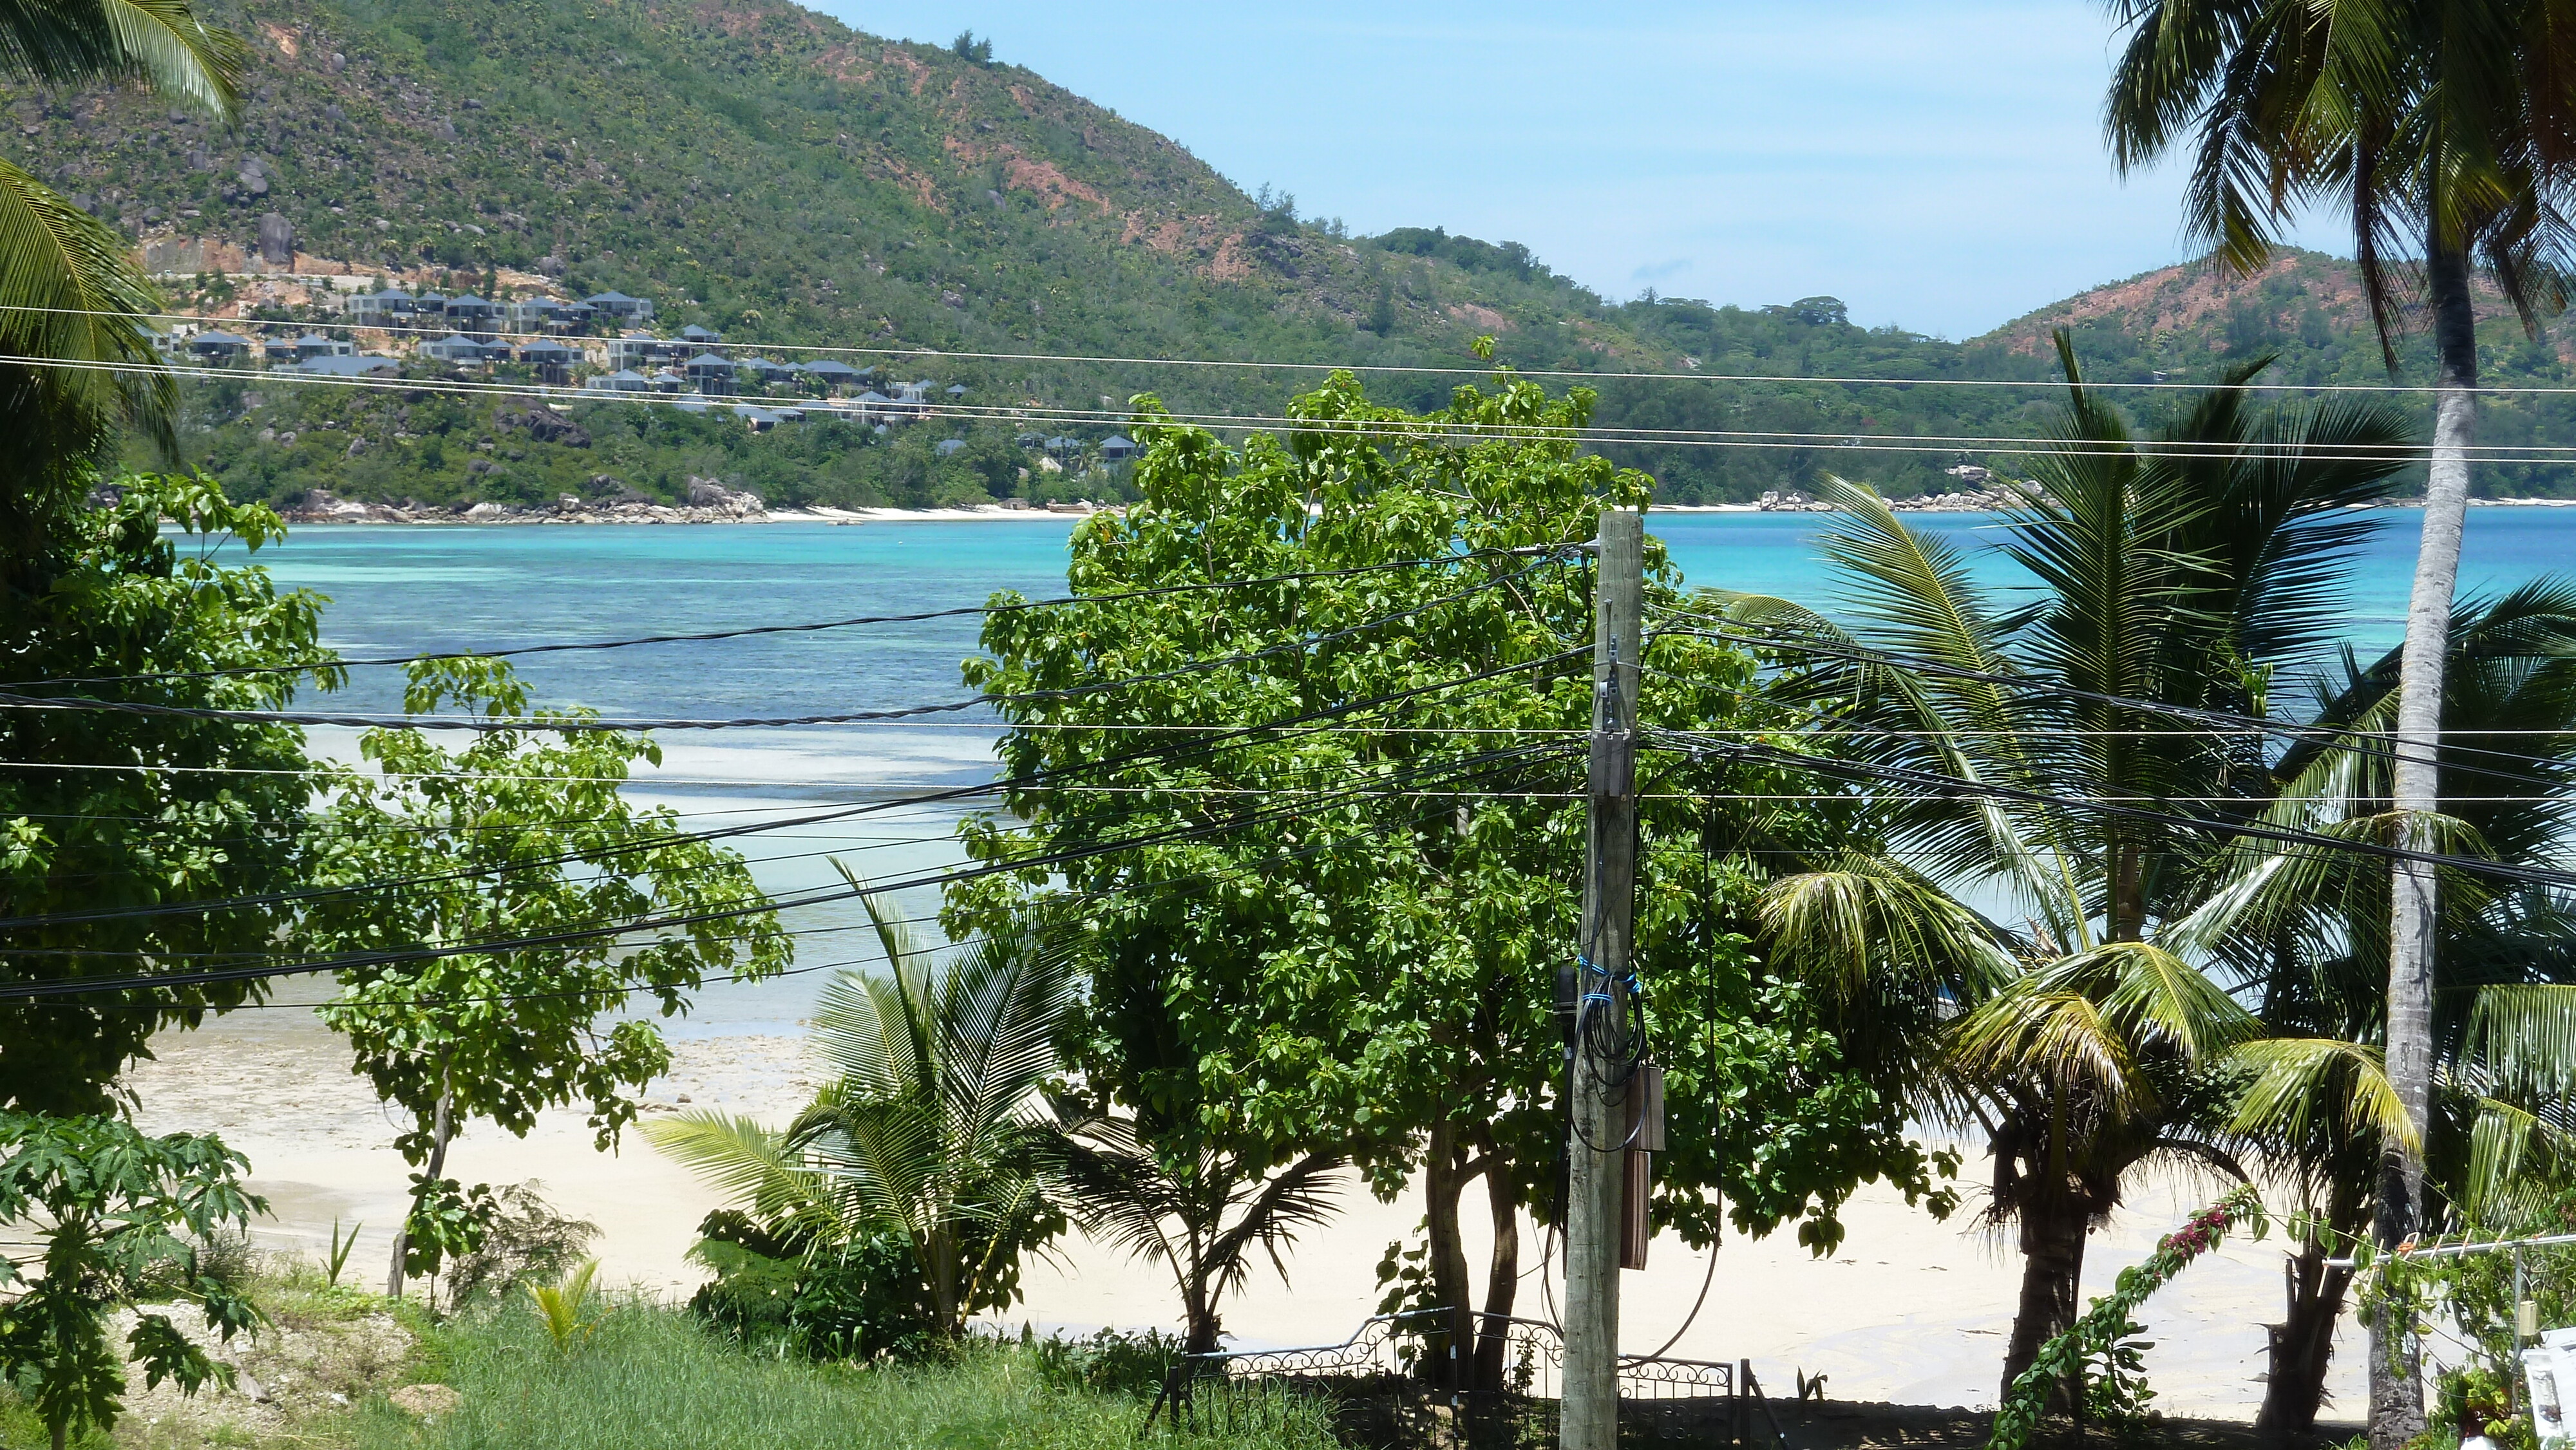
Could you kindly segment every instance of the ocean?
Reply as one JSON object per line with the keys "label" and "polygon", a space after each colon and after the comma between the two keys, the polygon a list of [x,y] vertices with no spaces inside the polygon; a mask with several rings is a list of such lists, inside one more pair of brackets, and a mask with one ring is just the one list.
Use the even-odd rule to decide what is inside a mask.
{"label": "ocean", "polygon": [[[282,583],[326,593],[325,641],[352,658],[706,631],[978,604],[997,588],[1039,597],[1062,593],[1070,517],[721,526],[306,526],[260,556]],[[975,650],[978,620],[969,616],[921,623],[528,657],[519,666],[543,704],[592,706],[608,716],[728,718],[849,712],[968,698],[957,665]],[[701,829],[782,819],[990,776],[991,717],[968,714],[896,725],[662,733],[666,759],[633,792]],[[873,880],[897,880],[953,862],[953,809],[901,808],[829,822],[780,827],[737,839],[765,888],[789,893],[835,884],[834,855]],[[1832,609],[1831,585],[1811,545],[1822,515],[1675,512],[1648,516],[1688,583],[1775,594]],[[2469,512],[2461,593],[2490,595],[2551,570],[2576,567],[2576,509],[2504,507]],[[2420,514],[2386,509],[2357,569],[2347,635],[2367,657],[2400,639]],[[787,1030],[810,1006],[819,971],[786,982],[709,990],[684,1031]],[[855,908],[837,904],[799,910],[800,966],[867,960],[873,945]],[[1921,514],[1908,521],[1965,549],[1981,578],[2016,595],[2032,584],[1990,547],[1999,530],[1987,515]],[[399,671],[367,669],[341,693],[301,703],[374,712],[399,705]],[[313,731],[318,749],[354,755],[350,730]],[[937,902],[930,890],[903,893],[906,915],[926,915]]]}

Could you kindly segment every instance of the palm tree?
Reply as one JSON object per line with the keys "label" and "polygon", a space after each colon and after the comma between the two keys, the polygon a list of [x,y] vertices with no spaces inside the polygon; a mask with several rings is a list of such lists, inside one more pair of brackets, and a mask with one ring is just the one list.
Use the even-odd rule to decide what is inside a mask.
{"label": "palm tree", "polygon": [[920,945],[879,897],[862,897],[890,964],[883,976],[844,970],[824,989],[814,1020],[815,1045],[835,1075],[783,1133],[711,1112],[682,1115],[652,1125],[652,1141],[735,1199],[754,1220],[823,1252],[875,1230],[891,1229],[906,1243],[928,1299],[934,1336],[954,1337],[972,1314],[1015,1298],[1018,1258],[1063,1222],[1044,1185],[1062,1139],[1040,1095],[1057,1070],[1055,1039],[1073,997],[1062,954],[1033,934],[1005,932],[978,938],[945,957]]}
{"label": "palm tree", "polygon": [[[2106,130],[2122,167],[2153,161],[2193,132],[2195,158],[2185,224],[2240,271],[2258,267],[2295,209],[2320,200],[2350,208],[2362,278],[2392,371],[2399,293],[2389,254],[2416,248],[2439,370],[2423,532],[2401,661],[2395,737],[2404,752],[2391,786],[2403,842],[2421,849],[2436,805],[2442,683],[2474,429],[2478,373],[2471,271],[2478,262],[2531,330],[2538,312],[2563,306],[2571,233],[2565,209],[2576,182],[2576,68],[2570,65],[2567,15],[2548,0],[2112,0],[2130,35],[2106,104]],[[2393,871],[2387,1017],[2390,1077],[2412,1124],[2425,1123],[2433,1086],[2435,875],[2421,864],[2399,860]],[[2400,1338],[2373,1350],[2373,1445],[2392,1450],[2424,1427],[2411,1335],[2373,1323],[2373,1339]],[[2391,1136],[2377,1192],[2376,1232],[2389,1245],[2410,1235],[2422,1205],[2421,1133]]]}
{"label": "palm tree", "polygon": [[[13,444],[0,464],[0,595],[40,587],[40,561],[62,510],[78,501],[61,476],[62,465],[103,456],[121,424],[136,426],[167,447],[176,392],[158,364],[140,315],[158,310],[157,294],[133,261],[126,239],[14,164],[0,160],[0,357],[28,360],[0,362],[0,416],[9,419]],[[235,37],[205,25],[185,0],[27,0],[0,10],[0,77],[50,87],[137,83],[221,118],[234,114],[246,51]]]}
{"label": "palm tree", "polygon": [[[2199,398],[2147,438],[2086,389],[2064,336],[2059,338],[2071,389],[2063,420],[2010,507],[2001,549],[2038,578],[2039,602],[2005,614],[1945,542],[1913,533],[1869,490],[1834,480],[1823,490],[1845,513],[1822,546],[1846,584],[1841,624],[1782,600],[1730,597],[1732,615],[1834,651],[1793,670],[1791,687],[1849,712],[1837,735],[1864,767],[1963,782],[1968,790],[1927,792],[1889,807],[1888,838],[1917,862],[1779,882],[1770,949],[1783,961],[1847,981],[1856,970],[1977,977],[1977,959],[2008,958],[2001,989],[1967,1004],[1930,1066],[1927,1109],[1985,1135],[1996,1161],[1991,1215],[2019,1227],[2025,1277],[2003,1379],[2007,1386],[2073,1317],[2087,1229],[2116,1206],[2124,1177],[2147,1160],[2180,1154],[2236,1172],[2212,1070],[2219,1055],[2257,1031],[2251,1015],[2151,930],[2185,903],[2197,833],[2119,812],[2122,802],[2156,802],[2167,815],[2262,790],[2261,744],[2212,734],[2120,700],[2259,712],[2273,672],[2323,655],[2351,549],[2368,526],[2339,511],[2385,493],[2400,426],[2383,408],[2341,404],[2261,415],[2234,385]],[[1816,892],[1874,899],[1888,929],[1865,960],[1852,934],[1795,929],[1833,916],[1789,907]],[[1962,904],[1972,893],[2003,897],[2022,924],[2007,928]],[[2249,381],[2260,361],[2230,373],[2231,385]]]}
{"label": "palm tree", "polygon": [[1341,1160],[1333,1154],[1308,1154],[1274,1176],[1210,1146],[1180,1156],[1158,1150],[1140,1138],[1137,1124],[1126,1119],[1089,1115],[1072,1120],[1063,1168],[1075,1219],[1085,1232],[1149,1261],[1160,1261],[1173,1276],[1184,1308],[1184,1354],[1209,1354],[1221,1346],[1221,1303],[1248,1279],[1254,1251],[1264,1252],[1285,1281],[1281,1252],[1301,1229],[1328,1222],[1333,1210],[1331,1176]]}
{"label": "palm tree", "polygon": [[[2310,1236],[2293,1262],[2285,1320],[2275,1327],[2261,1430],[2275,1444],[2301,1437],[2313,1426],[2349,1272],[2327,1267],[2328,1250],[2369,1229],[2381,1146],[2390,1136],[2423,1143],[2383,1067],[2391,878],[2330,852],[2247,835],[2209,857],[2203,904],[2168,934],[2210,951],[2227,986],[2253,1003],[2268,1035],[2235,1055],[2248,1076],[2233,1126],[2264,1144],[2274,1173],[2294,1184],[2326,1232]],[[2557,852],[2576,808],[2576,584],[2546,579],[2462,608],[2452,621],[2442,711],[2446,724],[2435,838],[2441,845],[2515,864],[2546,864]],[[2519,1058],[2499,1083],[2472,1041],[2473,1020],[2495,1045],[2547,1040],[2549,983],[2576,981],[2576,949],[2566,893],[2536,884],[2503,888],[2475,871],[2451,871],[2442,879],[2436,941],[2449,989],[2434,999],[2433,1044],[2452,1105],[2429,1122],[2444,1199],[2475,1206],[2516,1190],[2514,1165],[2491,1151],[2510,1122],[2542,1123],[2514,1106],[2512,1082],[2531,1080]],[[2252,818],[2269,829],[2370,841],[2395,840],[2393,764],[2383,743],[2398,704],[2402,652],[2392,651],[2365,669],[2347,653],[2338,679],[2322,681],[2297,743],[2273,765],[2274,794]],[[2479,1134],[2495,1141],[2482,1164],[2467,1151]],[[2544,1086],[2560,1095],[2571,1078],[2561,1073]]]}

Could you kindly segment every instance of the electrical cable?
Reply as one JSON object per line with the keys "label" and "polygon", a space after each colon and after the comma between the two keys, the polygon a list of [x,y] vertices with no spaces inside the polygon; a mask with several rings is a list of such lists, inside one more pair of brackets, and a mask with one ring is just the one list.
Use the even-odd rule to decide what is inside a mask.
{"label": "electrical cable", "polygon": [[1904,768],[1881,766],[1822,755],[1806,755],[1743,742],[1694,740],[1687,732],[1658,732],[1677,749],[1722,758],[1755,759],[1795,769],[1911,785],[1954,798],[2004,800],[2155,822],[2215,835],[2268,840],[2390,860],[2433,865],[2530,884],[2576,890],[2576,872],[2552,870],[2447,853],[2421,851],[2248,822],[2195,817],[2130,805],[2071,802],[2047,792],[1972,781]]}
{"label": "electrical cable", "polygon": [[[957,351],[923,347],[906,348],[766,342],[722,345],[788,353],[1029,363],[1450,376],[1477,376],[1495,372],[1496,364],[1420,365]],[[1957,387],[2002,389],[2063,389],[2065,379],[2032,380],[1836,375],[1748,375],[1704,372],[1603,372],[1513,368],[1517,376],[1598,382],[1653,381],[1761,384],[1821,384],[1878,387]],[[2439,384],[2299,384],[2086,381],[2087,389],[2142,391],[2236,391],[2309,393],[2428,394],[2440,391]],[[159,313],[46,307],[0,304],[1,311],[175,322],[261,324],[258,319],[225,319],[187,313]],[[372,331],[395,335],[449,335],[462,330],[314,320],[287,324],[307,330]],[[2576,386],[2482,385],[2471,391],[2499,395],[2548,395],[2576,393]],[[563,334],[477,330],[474,336],[563,342]],[[654,339],[684,346],[681,339]]]}
{"label": "electrical cable", "polygon": [[1093,595],[1075,595],[905,613],[595,641],[551,643],[489,650],[449,651],[404,656],[325,660],[294,664],[9,681],[0,679],[0,690],[49,685],[222,678],[476,659],[500,659],[561,652],[598,651],[679,643],[713,642],[760,636],[812,633],[882,624],[922,622],[946,618],[1011,613],[1043,608],[1112,603],[1183,594],[1350,577],[1407,568],[1439,567],[1481,558],[1545,554],[1551,546],[1538,545],[1515,548],[1478,550],[1435,558],[1411,559],[1345,568],[1163,586]]}
{"label": "electrical cable", "polygon": [[[1426,811],[1397,821],[1372,823],[1347,835],[1222,871],[1200,871],[1147,883],[1078,893],[1060,893],[1042,899],[1050,906],[1071,902],[1111,900],[1188,885],[1251,878],[1263,869],[1313,856],[1349,842],[1417,826],[1441,814],[1437,811]],[[598,996],[629,995],[658,990],[650,984],[633,984],[605,989],[475,995],[412,996],[401,999],[404,1005],[488,1004]],[[791,967],[761,976],[732,975],[709,980],[703,986],[757,985],[781,978],[863,964],[875,958],[855,958],[837,962]],[[238,1004],[222,1010],[308,1010],[325,1004],[263,1000]],[[836,927],[798,928],[790,934],[800,939],[834,932],[876,929],[872,919]],[[913,926],[940,922],[940,912],[893,919],[884,924],[892,926]],[[162,1009],[166,1003],[130,1000],[87,1005],[104,1008]]]}
{"label": "electrical cable", "polygon": [[[1254,793],[1272,800],[1290,796],[1311,797],[1300,804],[1413,797],[1450,801],[1484,797],[1491,792],[1454,789],[1395,792],[1374,788],[1390,780],[1401,785],[1438,776],[1452,761],[1416,759],[1382,779],[1330,787],[1308,786]],[[15,957],[127,958],[153,960],[236,960],[264,955],[250,950],[200,952],[79,947],[0,947],[0,959]],[[929,838],[891,837],[863,847],[838,847],[747,859],[745,865],[770,865],[819,857],[831,859],[901,846],[929,844]],[[1140,805],[1115,812],[1109,820],[1125,823],[1160,812],[1154,806]],[[409,883],[377,881],[340,888],[314,888],[337,891],[378,890]],[[492,870],[493,875],[530,867],[533,863],[510,863]],[[1507,755],[1545,754],[1550,747],[1529,747]],[[801,931],[830,931],[850,928],[797,928]],[[1488,758],[1481,755],[1466,758],[1471,761]]]}
{"label": "electrical cable", "polygon": [[[2429,445],[2344,446],[2346,451],[2323,452],[2295,443],[2252,442],[2211,454],[2195,443],[2161,440],[2091,446],[2040,437],[1988,439],[1979,435],[1884,435],[1912,441],[1873,442],[1874,435],[1849,432],[1737,432],[1590,424],[1577,428],[1513,424],[1481,424],[1430,417],[1405,423],[1303,418],[1281,415],[1166,412],[1142,419],[1131,410],[941,405],[940,415],[1003,421],[1133,425],[1179,424],[1297,435],[1364,435],[1383,442],[1512,439],[1575,441],[1648,446],[1947,455],[1982,453],[2008,456],[2044,452],[2054,457],[2282,459],[2319,462],[2414,463],[2429,459]],[[560,398],[584,402],[703,411],[758,406],[709,398],[417,379],[332,376],[269,372],[257,376],[292,386],[477,396]],[[0,355],[0,364],[117,374],[239,381],[241,371]],[[2471,461],[2555,466],[2576,463],[2576,444],[2486,445],[2469,448]]]}
{"label": "electrical cable", "polygon": [[778,728],[899,719],[990,706],[1006,706],[1073,697],[1169,680],[1319,646],[1386,626],[1477,595],[1544,568],[1565,551],[1561,549],[1517,571],[1409,607],[1334,630],[1300,636],[1264,648],[1200,660],[1157,673],[1005,695],[986,694],[951,702],[872,711],[790,717],[719,719],[614,719],[571,713],[519,717],[402,715],[385,716],[210,708],[100,699],[86,696],[30,696],[0,688],[0,708],[33,711],[94,711],[163,717],[273,724],[466,730],[476,732],[604,732]]}
{"label": "electrical cable", "polygon": [[[1149,846],[1173,844],[1276,821],[1294,819],[1313,810],[1316,802],[1302,801],[1292,806],[1130,838],[1092,843],[1030,857],[980,862],[899,881],[875,883],[865,890],[841,887],[781,901],[763,896],[757,901],[601,925],[474,942],[349,954],[295,962],[110,978],[80,978],[42,982],[0,983],[0,1001],[209,985],[395,965],[466,955],[482,955],[583,942],[771,913],[848,899],[1054,867]],[[1527,747],[1488,753],[1487,760],[1572,754],[1566,747]]]}
{"label": "electrical cable", "polygon": [[[2393,762],[2442,764],[2438,757],[2404,756],[2402,747],[2414,743],[2395,736],[2345,727],[2298,725],[2252,715],[2078,689],[2049,681],[1968,668],[1925,656],[1871,650],[1804,637],[1706,628],[1657,630],[1654,637],[1678,636],[1714,639],[1760,649],[1773,649],[1902,671],[1911,671],[2029,691],[2038,691],[2076,701],[2248,730],[2356,753],[2377,754]],[[2527,764],[2536,758],[2527,753],[2445,742],[2436,742],[2436,751],[2495,756]],[[2466,766],[2474,772],[2509,779],[2516,775],[2501,768]],[[1706,622],[1713,617],[1698,611],[1669,610],[1670,615]],[[2530,774],[2523,776],[2534,783],[2563,784]],[[1845,726],[1850,733],[1875,733],[1866,727]],[[2384,748],[2366,744],[2374,738],[2390,742]],[[2486,732],[2460,732],[2474,737]]]}
{"label": "electrical cable", "polygon": [[[516,864],[523,866],[599,861],[636,850],[656,849],[685,840],[707,842],[784,826],[820,824],[920,805],[1012,791],[1027,784],[1158,760],[1189,759],[1269,732],[1289,730],[1323,720],[1340,719],[1457,687],[1497,680],[1544,668],[1584,651],[1573,650],[1531,661],[1512,664],[1248,726],[1226,728],[1177,744],[916,795],[705,832],[680,834],[628,848]],[[0,930],[272,905],[361,890],[469,879],[485,872],[476,869],[349,887],[309,888],[222,900],[0,919]]]}

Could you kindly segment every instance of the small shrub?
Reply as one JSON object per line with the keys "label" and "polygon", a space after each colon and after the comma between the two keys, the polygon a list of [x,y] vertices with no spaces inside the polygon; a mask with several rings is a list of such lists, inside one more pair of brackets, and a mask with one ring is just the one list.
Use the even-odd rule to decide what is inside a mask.
{"label": "small shrub", "polygon": [[447,1267],[447,1290],[451,1307],[462,1308],[484,1297],[498,1299],[517,1286],[559,1279],[583,1259],[600,1232],[595,1224],[562,1216],[540,1195],[541,1183],[533,1180],[501,1189],[495,1197],[497,1209],[486,1221],[480,1245],[452,1257]]}
{"label": "small shrub", "polygon": [[691,1309],[748,1344],[778,1347],[817,1358],[869,1359],[917,1354],[932,1338],[934,1314],[908,1243],[889,1230],[836,1246],[802,1245],[763,1230],[738,1210],[718,1210],[701,1223],[701,1239],[689,1258],[717,1275],[692,1298]]}

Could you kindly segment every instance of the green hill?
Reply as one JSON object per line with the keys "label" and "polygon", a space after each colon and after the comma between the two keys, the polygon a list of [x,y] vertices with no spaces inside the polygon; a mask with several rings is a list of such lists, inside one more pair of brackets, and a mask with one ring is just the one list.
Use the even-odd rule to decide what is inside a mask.
{"label": "green hill", "polygon": [[[2028,434],[2047,410],[2043,393],[1908,385],[1910,379],[2050,377],[2047,325],[2072,324],[2097,376],[2197,380],[2254,351],[2280,351],[2285,383],[2384,378],[2345,264],[2303,253],[2244,283],[2177,268],[2088,293],[1964,343],[1852,326],[1831,297],[1753,309],[1655,297],[1609,304],[1517,248],[1415,227],[1358,239],[1242,192],[1179,146],[1012,65],[865,35],[779,0],[347,0],[227,4],[215,10],[254,44],[252,98],[238,127],[210,128],[133,95],[24,97],[11,108],[13,153],[167,260],[256,251],[263,217],[283,218],[303,259],[485,292],[621,290],[656,300],[664,329],[696,322],[752,348],[814,343],[972,353],[1466,367],[1482,333],[1515,365],[1598,374],[1605,426],[1823,434]],[[194,390],[189,448],[239,493],[284,500],[318,487],[361,498],[540,503],[566,492],[678,498],[697,475],[788,502],[915,503],[1115,491],[1116,480],[1051,473],[1012,438],[1031,429],[1097,439],[1111,427],[946,418],[881,436],[838,423],[753,436],[734,418],[610,404],[576,404],[570,428],[528,427],[524,403],[291,385],[251,377]],[[1087,409],[1151,390],[1185,413],[1273,413],[1308,372],[973,360],[920,353],[888,361],[888,375],[966,385],[972,405]],[[1943,489],[1962,454],[1794,447],[1609,446],[1658,474],[1668,501],[1715,501],[1804,486],[1825,467],[1872,479],[1896,495]],[[2497,381],[2559,380],[2566,364],[2499,317],[2488,322]],[[2556,441],[2572,420],[2558,403],[2494,409],[2493,442]],[[1424,406],[1460,379],[1411,373],[1372,381],[1389,398]],[[2489,473],[2490,492],[2574,492],[2551,467]],[[209,310],[249,299],[252,284],[210,276],[175,290]],[[320,318],[311,308],[252,308],[280,324]],[[1877,388],[1799,381],[1819,375],[1890,378]],[[1778,383],[1721,383],[1693,373],[1778,376]]]}

